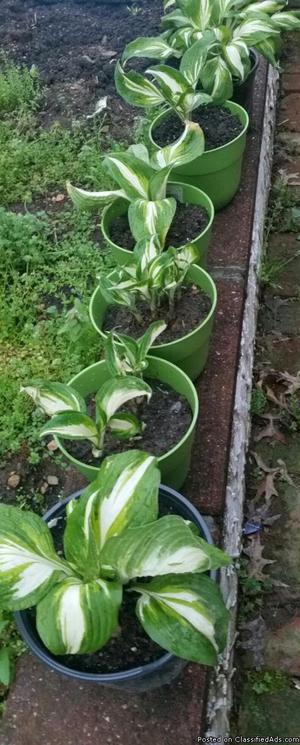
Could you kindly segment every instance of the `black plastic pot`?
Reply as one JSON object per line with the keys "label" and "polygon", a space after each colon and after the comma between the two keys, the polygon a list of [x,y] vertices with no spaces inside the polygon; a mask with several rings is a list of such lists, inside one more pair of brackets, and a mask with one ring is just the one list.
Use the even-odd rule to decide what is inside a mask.
{"label": "black plastic pot", "polygon": [[[51,654],[43,644],[37,632],[33,615],[30,611],[15,612],[15,620],[20,633],[32,653],[58,673],[83,681],[120,689],[135,693],[144,692],[168,683],[178,675],[187,663],[183,660],[169,653],[163,653],[159,659],[149,664],[114,674],[101,674],[85,673],[78,670],[69,668],[59,662],[59,658]],[[183,496],[171,488],[161,485],[159,493],[159,500],[161,508],[167,508],[186,519],[196,523],[202,537],[209,543],[213,543],[211,534],[203,518],[195,507]],[[64,514],[66,504],[73,498],[78,498],[82,492],[82,490],[73,494],[52,508],[45,514],[43,519],[47,522]],[[212,571],[209,576],[215,580],[218,572]]]}
{"label": "black plastic pot", "polygon": [[252,102],[254,90],[254,86],[256,73],[260,60],[259,55],[253,47],[250,50],[251,70],[247,78],[241,83],[235,83],[233,91],[232,100],[242,106],[249,113],[251,109]]}

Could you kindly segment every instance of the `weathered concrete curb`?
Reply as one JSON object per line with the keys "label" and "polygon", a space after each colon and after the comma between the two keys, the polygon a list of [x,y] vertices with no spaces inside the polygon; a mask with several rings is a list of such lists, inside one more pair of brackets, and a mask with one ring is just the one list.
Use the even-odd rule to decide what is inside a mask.
{"label": "weathered concrete curb", "polygon": [[[224,523],[224,548],[234,559],[240,556],[243,519],[243,508],[245,493],[245,474],[246,456],[250,433],[250,406],[256,329],[259,300],[259,274],[263,248],[264,228],[271,178],[276,117],[276,103],[279,81],[278,73],[269,66],[260,157],[260,162],[258,174],[246,295],[244,311],[239,365],[237,376],[226,497]],[[221,658],[210,685],[207,713],[208,723],[207,736],[219,737],[229,735],[229,717],[232,700],[233,653],[236,636],[236,619],[238,592],[238,577],[235,569],[224,569],[221,574],[221,587],[227,606],[231,612],[231,621],[226,649]]]}

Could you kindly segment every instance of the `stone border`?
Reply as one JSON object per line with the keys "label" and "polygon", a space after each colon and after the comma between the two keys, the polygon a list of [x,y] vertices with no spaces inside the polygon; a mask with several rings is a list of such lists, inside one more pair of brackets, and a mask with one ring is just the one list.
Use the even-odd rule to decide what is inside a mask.
{"label": "stone border", "polygon": [[[264,224],[267,208],[271,178],[276,117],[276,102],[279,85],[279,74],[269,65],[259,168],[257,182],[247,286],[247,292],[244,310],[239,366],[237,374],[229,464],[226,494],[224,524],[224,548],[234,559],[240,556],[243,520],[243,508],[245,493],[245,473],[246,457],[251,425],[250,409],[256,328],[259,303],[259,274],[263,250]],[[212,737],[228,736],[229,732],[229,718],[232,702],[232,686],[231,682],[234,671],[233,659],[236,636],[236,623],[238,592],[238,578],[236,569],[226,569],[221,571],[221,587],[227,606],[232,613],[227,645],[210,685],[207,709],[208,727],[206,735]]]}

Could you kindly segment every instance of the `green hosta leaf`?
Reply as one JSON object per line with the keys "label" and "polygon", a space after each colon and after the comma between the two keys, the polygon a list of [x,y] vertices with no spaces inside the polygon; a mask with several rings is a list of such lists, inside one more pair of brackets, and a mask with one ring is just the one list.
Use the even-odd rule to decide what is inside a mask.
{"label": "green hosta leaf", "polygon": [[118,61],[115,68],[115,83],[117,91],[124,100],[133,105],[144,107],[150,107],[159,105],[165,101],[163,96],[156,86],[139,73],[132,71],[125,73]]}
{"label": "green hosta leaf", "polygon": [[176,0],[176,5],[184,12],[191,22],[195,29],[205,30],[208,26],[211,18],[212,8],[213,3],[209,0]]}
{"label": "green hosta leaf", "polygon": [[155,201],[137,200],[130,204],[128,211],[128,218],[131,232],[137,242],[146,237],[153,235],[157,235],[161,245],[164,246],[165,239],[170,227],[176,211],[176,200],[172,197]]}
{"label": "green hosta leaf", "polygon": [[[161,24],[163,28],[177,29],[188,26],[191,26],[190,20],[187,16],[183,14],[181,10],[176,9],[161,18]],[[194,26],[193,29],[194,31]]]}
{"label": "green hosta leaf", "polygon": [[275,25],[266,15],[266,20],[262,20],[261,18],[250,18],[246,20],[233,31],[233,40],[238,39],[244,40],[248,46],[256,44],[265,40],[266,36],[280,33],[275,29]]}
{"label": "green hosta leaf", "polygon": [[0,684],[5,686],[9,686],[11,679],[11,668],[9,651],[7,647],[0,648]]}
{"label": "green hosta leaf", "polygon": [[109,422],[109,427],[113,435],[121,439],[130,439],[142,433],[144,428],[143,424],[139,422],[139,421],[135,415],[127,413],[120,413],[112,417]]}
{"label": "green hosta leaf", "polygon": [[217,655],[225,646],[229,614],[225,607],[221,594],[216,584],[206,576],[186,574],[179,577],[172,575],[153,580],[147,584],[135,585],[131,588],[142,594],[137,604],[137,615],[144,629],[153,640],[165,649],[180,657],[206,665],[215,665],[217,661]]}
{"label": "green hosta leaf", "polygon": [[178,49],[182,54],[200,38],[202,37],[202,32],[196,33],[193,27],[187,26],[182,27],[184,28],[180,28],[171,34],[168,40],[170,44],[175,48],[173,49]]}
{"label": "green hosta leaf", "polygon": [[112,379],[105,382],[101,387],[96,396],[96,409],[104,412],[108,422],[114,414],[126,403],[131,400],[139,397],[146,396],[148,400],[150,400],[152,393],[150,386],[139,378],[133,376],[129,376],[125,378],[121,377]]}
{"label": "green hosta leaf", "polygon": [[196,263],[199,258],[199,250],[195,244],[188,244],[179,250],[174,248],[174,258],[176,258],[177,264],[182,271],[187,270],[194,263]]}
{"label": "green hosta leaf", "polygon": [[145,72],[152,75],[158,83],[162,92],[165,101],[167,101],[173,108],[179,102],[181,97],[189,91],[190,87],[184,75],[175,69],[166,65],[154,65]]}
{"label": "green hosta leaf", "polygon": [[274,41],[269,36],[265,41],[255,45],[256,50],[264,56],[272,65],[276,66],[277,62],[276,57],[276,50]]}
{"label": "green hosta leaf", "polygon": [[171,56],[174,56],[174,50],[162,37],[158,36],[156,37],[138,37],[133,41],[126,45],[125,49],[122,56],[122,62],[125,62],[133,57],[137,57],[157,59],[165,60]]}
{"label": "green hosta leaf", "polygon": [[144,577],[164,575],[169,573],[178,574],[189,572],[204,572],[210,569],[229,564],[230,560],[222,551],[206,542],[194,534],[188,523],[181,518],[173,515],[160,518],[157,522],[145,525],[142,532],[137,528],[129,528],[120,535],[107,542],[102,553],[102,565],[107,569],[115,571],[119,579],[126,582],[137,577]]}
{"label": "green hosta leaf", "polygon": [[[160,171],[155,172],[151,178],[149,186],[150,199],[155,200],[165,199],[167,192],[167,185],[170,174],[173,166],[171,164],[166,167],[158,169]],[[153,159],[154,164],[156,159]],[[154,166],[157,167],[157,165]]]}
{"label": "green hosta leaf", "polygon": [[[139,262],[138,268],[142,274],[152,262],[154,259],[159,257],[161,253],[161,245],[156,236],[152,236],[137,243],[134,249],[134,255]],[[135,272],[135,276],[137,276],[137,266],[133,265],[133,271]],[[130,269],[127,264],[126,270]]]}
{"label": "green hosta leaf", "polygon": [[141,363],[145,359],[148,352],[151,347],[160,334],[167,328],[167,324],[163,321],[158,321],[153,323],[152,323],[142,337],[141,336],[138,342],[139,348],[139,358]]}
{"label": "green hosta leaf", "polygon": [[20,610],[29,607],[39,601],[53,584],[58,581],[65,575],[69,575],[73,573],[69,566],[59,558],[55,551],[51,534],[48,527],[41,518],[33,513],[23,511],[15,507],[0,504],[0,607],[9,610]]}
{"label": "green hosta leaf", "polygon": [[157,519],[158,511],[158,490],[160,477],[155,458],[141,451],[132,450],[125,453],[108,457],[102,462],[97,478],[82,494],[68,518],[64,538],[64,548],[67,559],[75,565],[84,578],[95,578],[99,576],[100,566],[100,549],[110,537],[120,534],[129,526],[140,526]]}
{"label": "green hosta leaf", "polygon": [[274,2],[274,0],[263,0],[260,2],[255,2],[251,3],[244,8],[242,12],[246,15],[249,13],[257,13],[264,12],[262,13],[272,14],[284,7],[285,3]]}
{"label": "green hosta leaf", "polygon": [[122,588],[120,584],[99,579],[85,584],[75,579],[68,579],[52,589],[37,606],[37,630],[46,647],[55,655],[86,653],[92,653],[102,648],[111,637],[118,624],[118,614],[122,599]]}
{"label": "green hosta leaf", "polygon": [[137,341],[125,335],[110,333],[107,337],[104,344],[105,348],[105,357],[108,370],[112,376],[126,375],[129,373],[133,373],[140,372],[138,364],[139,354],[139,347]]}
{"label": "green hosta leaf", "polygon": [[74,186],[69,182],[67,182],[67,191],[74,205],[79,209],[87,210],[100,208],[107,204],[111,203],[115,199],[119,197],[127,198],[126,193],[122,189],[116,190],[96,192],[92,191],[88,191]]}
{"label": "green hosta leaf", "polygon": [[129,279],[125,281],[121,280],[120,276],[117,276],[116,272],[114,272],[109,275],[101,275],[99,282],[99,286],[101,289],[101,293],[108,304],[116,304],[131,308],[132,306],[134,297],[133,292],[135,285],[134,280]]}
{"label": "green hosta leaf", "polygon": [[300,28],[300,17],[296,13],[291,12],[287,11],[288,12],[279,12],[272,15],[271,18],[272,21],[275,25],[276,29],[283,30],[291,30]]}
{"label": "green hosta leaf", "polygon": [[206,59],[209,48],[215,41],[215,35],[213,31],[208,31],[203,34],[202,38],[190,46],[183,55],[180,64],[180,70],[185,77],[189,84],[195,87],[199,80],[201,71]]}
{"label": "green hosta leaf", "polygon": [[134,144],[128,147],[127,151],[126,152],[133,155],[134,156],[139,160],[144,162],[148,165],[150,164],[150,160],[149,153],[147,148],[144,144],[138,143],[139,144]]}
{"label": "green hosta leaf", "polygon": [[21,387],[21,392],[25,392],[32,398],[36,405],[43,409],[43,410],[47,415],[51,416],[59,412],[72,410],[76,411],[85,412],[86,408],[84,400],[78,392],[70,386],[59,383],[51,382],[40,382],[32,386]]}
{"label": "green hosta leaf", "polygon": [[233,75],[241,80],[244,80],[246,75],[247,67],[244,63],[243,58],[243,50],[239,43],[232,42],[223,47],[223,53],[226,61]]}
{"label": "green hosta leaf", "polygon": [[211,96],[213,100],[218,103],[222,103],[231,98],[233,91],[232,76],[225,61],[220,57],[216,57],[207,61],[201,73],[201,83],[203,87]]}
{"label": "green hosta leaf", "polygon": [[152,160],[156,167],[164,167],[170,164],[174,166],[180,166],[189,162],[202,155],[205,147],[204,135],[202,130],[199,125],[191,121],[187,121],[183,132],[180,138],[173,143],[159,150],[152,156]]}
{"label": "green hosta leaf", "polygon": [[149,181],[153,173],[153,169],[145,161],[138,158],[132,153],[125,152],[123,153],[115,153],[106,157],[104,162],[113,178],[122,188],[126,194],[128,199],[133,200],[139,198],[148,199]]}
{"label": "green hosta leaf", "polygon": [[51,434],[53,434],[63,438],[79,440],[86,439],[90,440],[96,446],[98,442],[98,432],[94,422],[88,415],[73,411],[68,411],[70,412],[61,413],[54,416],[52,418],[47,424],[45,424],[40,433],[41,437]]}

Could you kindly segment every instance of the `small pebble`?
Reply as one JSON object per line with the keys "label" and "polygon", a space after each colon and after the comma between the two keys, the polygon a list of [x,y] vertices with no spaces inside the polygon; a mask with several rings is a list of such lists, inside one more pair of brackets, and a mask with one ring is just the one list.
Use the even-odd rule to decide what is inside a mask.
{"label": "small pebble", "polygon": [[50,486],[54,486],[58,485],[59,481],[57,476],[53,475],[48,475],[46,478],[47,481]]}
{"label": "small pebble", "polygon": [[7,481],[7,485],[11,488],[15,488],[19,485],[21,478],[17,473],[11,473]]}

